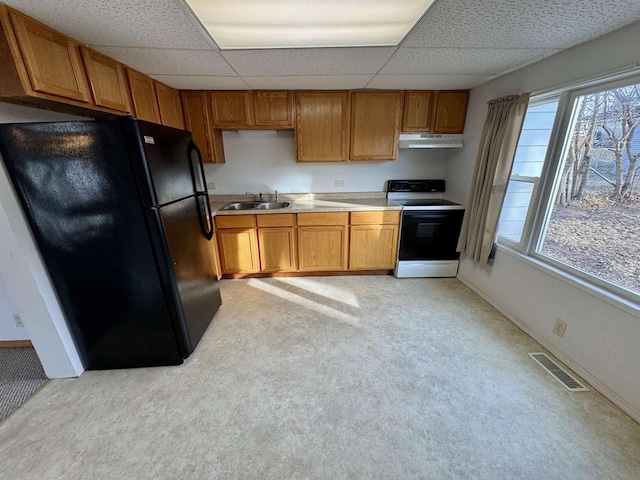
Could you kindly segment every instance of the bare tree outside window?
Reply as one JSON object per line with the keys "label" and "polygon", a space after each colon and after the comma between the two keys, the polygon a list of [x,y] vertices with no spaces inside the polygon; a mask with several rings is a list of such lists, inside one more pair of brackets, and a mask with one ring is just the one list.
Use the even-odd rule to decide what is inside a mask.
{"label": "bare tree outside window", "polygon": [[640,208],[638,162],[640,155],[640,83],[581,96],[576,98],[573,123],[565,150],[566,154],[559,171],[556,194],[549,211],[538,248],[538,253],[636,293],[640,293]]}

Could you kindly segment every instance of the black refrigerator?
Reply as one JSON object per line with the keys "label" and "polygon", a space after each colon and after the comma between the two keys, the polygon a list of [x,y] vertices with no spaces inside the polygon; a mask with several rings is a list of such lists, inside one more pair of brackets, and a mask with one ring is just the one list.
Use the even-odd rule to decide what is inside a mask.
{"label": "black refrigerator", "polygon": [[194,350],[211,322],[221,302],[210,241],[213,234],[213,225],[200,152],[188,132],[124,117],[92,121],[8,124],[0,125],[0,152],[57,294],[86,369],[108,369],[181,364]]}

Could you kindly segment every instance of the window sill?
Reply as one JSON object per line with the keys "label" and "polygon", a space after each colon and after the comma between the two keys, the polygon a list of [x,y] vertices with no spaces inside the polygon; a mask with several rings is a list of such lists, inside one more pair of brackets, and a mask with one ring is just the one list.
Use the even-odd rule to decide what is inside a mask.
{"label": "window sill", "polygon": [[537,259],[526,255],[502,243],[497,243],[497,252],[502,252],[540,271],[561,281],[566,284],[578,289],[592,297],[599,299],[620,310],[633,316],[640,317],[640,304],[628,299],[615,294],[592,284],[582,279]]}

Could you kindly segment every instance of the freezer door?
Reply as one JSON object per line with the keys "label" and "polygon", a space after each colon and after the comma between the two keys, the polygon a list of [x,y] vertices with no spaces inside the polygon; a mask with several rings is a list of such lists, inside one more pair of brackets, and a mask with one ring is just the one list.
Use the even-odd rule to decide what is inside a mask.
{"label": "freezer door", "polygon": [[143,198],[144,206],[157,206],[167,204],[192,195],[196,192],[194,170],[193,150],[191,136],[189,132],[147,122],[137,121],[138,128],[147,168],[146,181],[150,183],[150,198]]}
{"label": "freezer door", "polygon": [[202,196],[193,196],[153,210],[156,214],[163,234],[160,240],[166,242],[166,251],[168,255],[165,266],[165,277],[169,283],[167,288],[174,294],[172,299],[179,315],[179,324],[182,334],[179,339],[183,341],[182,350],[185,358],[191,354],[204,334],[221,304],[221,299],[214,264],[212,245],[205,237],[197,203],[204,200]]}

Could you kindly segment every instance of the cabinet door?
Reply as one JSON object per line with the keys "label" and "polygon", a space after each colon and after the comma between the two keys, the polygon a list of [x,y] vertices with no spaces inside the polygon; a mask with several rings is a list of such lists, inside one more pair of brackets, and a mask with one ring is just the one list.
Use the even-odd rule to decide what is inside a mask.
{"label": "cabinet door", "polygon": [[217,235],[214,235],[211,239],[210,243],[211,247],[211,251],[214,262],[215,275],[219,281],[222,275],[222,268],[221,270],[219,251],[217,240]]}
{"label": "cabinet door", "polygon": [[295,228],[280,228],[262,228],[258,229],[259,251],[261,270],[263,272],[275,272],[292,271],[296,270]]}
{"label": "cabinet door", "polygon": [[298,228],[299,271],[333,271],[346,269],[347,259],[347,227],[343,226],[333,226],[311,227],[303,226]]}
{"label": "cabinet door", "polygon": [[408,133],[415,132],[433,132],[436,109],[435,99],[437,94],[433,91],[413,91],[404,93],[402,132]]}
{"label": "cabinet door", "polygon": [[220,249],[220,256],[222,272],[226,274],[245,273],[255,273],[260,271],[257,237],[256,228],[247,229],[218,229],[217,233],[218,239],[218,245]]}
{"label": "cabinet door", "polygon": [[292,93],[289,91],[254,91],[255,126],[261,126],[277,128],[293,128],[293,104]]}
{"label": "cabinet door", "polygon": [[154,83],[153,79],[137,71],[127,68],[127,74],[133,107],[134,116],[139,119],[157,123],[161,123]]}
{"label": "cabinet door", "polygon": [[184,129],[184,122],[180,97],[179,92],[175,89],[156,81],[155,86],[159,109],[160,117],[162,124],[168,126],[180,129]]}
{"label": "cabinet door", "polygon": [[82,63],[77,42],[34,20],[10,9],[10,16],[18,43],[31,85],[34,91],[83,102],[91,103],[91,96]]}
{"label": "cabinet door", "polygon": [[213,117],[213,124],[217,127],[247,127],[254,125],[253,116],[253,99],[250,91],[212,91],[210,95]]}
{"label": "cabinet door", "polygon": [[131,109],[125,73],[123,65],[113,59],[86,47],[81,47],[81,51],[90,86],[93,99],[95,105],[120,111],[127,113],[131,113]]}
{"label": "cabinet door", "polygon": [[437,104],[436,117],[434,125],[434,133],[457,134],[463,133],[465,121],[468,98],[468,92],[464,91],[454,91],[446,92],[438,92],[437,99]]}
{"label": "cabinet door", "polygon": [[373,161],[396,160],[398,152],[397,148],[400,125],[400,119],[402,108],[402,97],[400,92],[351,92],[351,137],[350,160],[355,161]]}
{"label": "cabinet door", "polygon": [[221,131],[212,129],[206,93],[201,91],[182,91],[181,94],[185,125],[185,129],[192,132],[193,139],[198,146],[203,156],[203,160],[208,163],[224,163],[225,161]]}
{"label": "cabinet door", "polygon": [[398,235],[398,225],[358,225],[350,227],[349,269],[356,270],[391,269],[395,267]]}
{"label": "cabinet door", "polygon": [[297,159],[298,162],[346,162],[348,158],[349,116],[349,99],[348,92],[342,91],[332,91],[328,92],[296,92],[296,127],[295,131]]}

